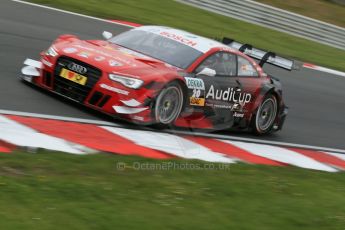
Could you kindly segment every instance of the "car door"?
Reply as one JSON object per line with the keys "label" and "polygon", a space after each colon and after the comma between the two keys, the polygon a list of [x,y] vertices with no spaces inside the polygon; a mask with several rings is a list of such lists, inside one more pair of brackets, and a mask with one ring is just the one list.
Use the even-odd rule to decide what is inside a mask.
{"label": "car door", "polygon": [[190,90],[189,91],[190,106],[204,110],[205,115],[210,117],[214,122],[225,123],[227,122],[232,123],[235,118],[243,118],[250,115],[255,100],[262,83],[258,73],[255,67],[251,61],[243,56],[238,55],[227,51],[219,51],[205,58],[194,71],[195,77],[187,79],[187,85]]}

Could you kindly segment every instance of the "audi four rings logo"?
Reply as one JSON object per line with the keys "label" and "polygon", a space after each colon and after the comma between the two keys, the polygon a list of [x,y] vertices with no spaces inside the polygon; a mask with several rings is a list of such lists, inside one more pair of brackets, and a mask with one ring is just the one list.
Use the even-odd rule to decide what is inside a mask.
{"label": "audi four rings logo", "polygon": [[80,74],[84,74],[88,71],[87,70],[86,68],[82,66],[72,62],[73,63],[69,63],[67,67],[71,70]]}

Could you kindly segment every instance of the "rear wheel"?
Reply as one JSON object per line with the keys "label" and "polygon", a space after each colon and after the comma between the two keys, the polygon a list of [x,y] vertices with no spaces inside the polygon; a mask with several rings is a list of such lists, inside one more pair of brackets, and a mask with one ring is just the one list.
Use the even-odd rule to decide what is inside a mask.
{"label": "rear wheel", "polygon": [[278,108],[277,101],[276,97],[272,95],[267,95],[259,107],[255,116],[255,118],[253,124],[253,129],[254,133],[259,134],[266,134],[272,131],[273,126],[277,116]]}
{"label": "rear wheel", "polygon": [[177,119],[181,112],[183,105],[183,91],[180,85],[176,82],[171,82],[173,83],[169,83],[164,89],[163,88],[157,97],[155,107],[154,109],[155,115],[156,120],[158,124],[168,125],[171,124]]}

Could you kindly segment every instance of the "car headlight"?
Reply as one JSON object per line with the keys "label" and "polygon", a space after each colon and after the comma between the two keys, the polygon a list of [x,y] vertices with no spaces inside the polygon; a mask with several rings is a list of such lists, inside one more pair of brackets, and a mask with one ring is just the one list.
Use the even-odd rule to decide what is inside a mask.
{"label": "car headlight", "polygon": [[49,56],[54,57],[58,55],[58,53],[55,47],[54,46],[50,46],[52,47],[49,47],[47,51],[46,50],[45,55]]}
{"label": "car headlight", "polygon": [[143,83],[143,81],[139,79],[128,77],[123,76],[114,74],[109,74],[109,78],[114,81],[118,82],[129,88],[137,89],[141,87]]}

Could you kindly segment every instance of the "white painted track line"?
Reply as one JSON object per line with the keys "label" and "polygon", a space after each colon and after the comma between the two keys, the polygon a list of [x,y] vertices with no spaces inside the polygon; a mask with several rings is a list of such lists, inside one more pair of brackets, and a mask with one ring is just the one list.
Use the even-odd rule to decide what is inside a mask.
{"label": "white painted track line", "polygon": [[335,70],[328,68],[308,63],[304,63],[303,66],[304,68],[311,69],[316,71],[323,72],[338,76],[345,77],[345,72],[340,72],[342,71]]}
{"label": "white painted track line", "polygon": [[83,154],[95,152],[95,151],[80,145],[73,143],[69,142],[65,140],[48,135],[40,133],[24,125],[20,124],[5,117],[0,115],[0,139],[17,146],[37,148],[41,148],[77,154]]}
{"label": "white painted track line", "polygon": [[203,146],[178,136],[170,134],[164,133],[157,133],[148,131],[136,130],[130,130],[121,128],[109,127],[101,126],[105,129],[115,134],[119,135],[136,143],[136,144],[144,146],[153,149],[169,153],[176,156],[189,159],[197,159],[205,161],[213,162],[230,163],[236,162],[223,154],[214,152]]}
{"label": "white painted track line", "polygon": [[77,118],[58,116],[52,115],[48,115],[35,113],[23,112],[7,110],[0,110],[0,114],[8,115],[12,115],[28,117],[40,118],[47,119],[52,119],[57,120],[74,122],[91,124],[100,125],[112,126],[116,126],[120,127],[122,126],[115,123],[103,121],[94,120],[88,119]]}
{"label": "white painted track line", "polygon": [[[341,149],[330,148],[308,145],[296,144],[292,143],[263,140],[252,138],[247,138],[228,135],[223,135],[208,133],[191,132],[187,131],[173,130],[164,130],[163,132],[172,134],[181,135],[188,135],[213,138],[224,140],[231,140],[247,142],[252,143],[264,144],[280,146],[287,147],[293,147],[309,149],[320,151],[329,152],[334,152],[342,154],[345,154],[345,150]],[[0,110],[0,114],[21,116],[38,118],[59,120],[64,121],[83,123],[90,124],[105,126],[116,127],[120,127],[125,128],[124,126],[115,123],[88,119],[75,118],[69,117],[50,115],[40,114],[36,113],[22,112],[7,110]],[[145,130],[145,127],[140,127],[136,127],[139,129]],[[161,132],[156,130],[151,130],[154,132]]]}
{"label": "white painted track line", "polygon": [[299,167],[317,170],[332,172],[337,172],[338,170],[303,155],[293,151],[287,149],[274,146],[258,144],[241,142],[235,141],[222,141],[232,144],[253,154],[257,155],[281,162]]}

